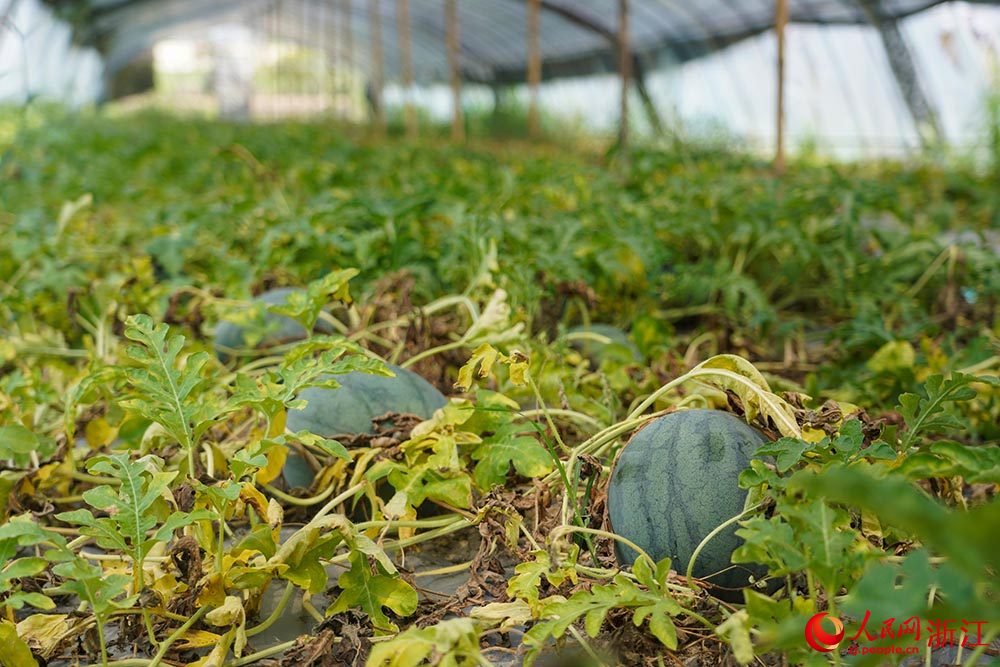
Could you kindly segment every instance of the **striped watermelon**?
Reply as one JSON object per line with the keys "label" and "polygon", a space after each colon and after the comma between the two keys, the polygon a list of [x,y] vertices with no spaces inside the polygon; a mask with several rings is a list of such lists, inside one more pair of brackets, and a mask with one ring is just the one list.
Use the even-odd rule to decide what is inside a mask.
{"label": "striped watermelon", "polygon": [[[748,466],[754,452],[769,440],[764,435],[736,417],[724,412],[698,409],[672,413],[651,421],[628,441],[614,465],[608,488],[607,508],[613,531],[638,545],[657,561],[670,556],[675,571],[684,573],[696,548],[703,538],[722,523],[743,511],[747,492],[738,487],[738,476]],[[693,575],[725,588],[735,589],[747,586],[749,574],[759,579],[766,571],[730,563],[732,554],[742,541],[734,532],[739,528],[735,524],[713,538],[701,551],[693,569]],[[616,542],[616,555],[620,564],[631,565],[638,556],[634,550]]]}
{"label": "striped watermelon", "polygon": [[[296,397],[307,401],[306,407],[301,410],[289,410],[285,427],[292,432],[303,430],[325,437],[374,432],[373,419],[388,412],[414,414],[424,419],[430,418],[437,409],[444,406],[448,400],[435,387],[417,374],[395,365],[385,364],[396,376],[390,377],[359,372],[330,376],[342,386],[336,389],[313,387],[304,390]],[[288,485],[306,487],[312,482],[313,472],[302,458],[296,455],[289,455],[283,472]]]}
{"label": "striped watermelon", "polygon": [[[248,345],[247,334],[252,330],[261,337],[254,349],[262,351],[274,346],[303,340],[307,337],[305,329],[293,319],[267,311],[260,322],[256,322],[251,326],[245,326],[233,322],[223,321],[216,328],[213,345],[217,357],[225,363],[232,354],[247,352]],[[284,287],[264,292],[253,300],[269,305],[284,305],[290,293],[304,291],[293,287]],[[332,327],[322,320],[318,320],[315,328],[318,333],[334,334]]]}

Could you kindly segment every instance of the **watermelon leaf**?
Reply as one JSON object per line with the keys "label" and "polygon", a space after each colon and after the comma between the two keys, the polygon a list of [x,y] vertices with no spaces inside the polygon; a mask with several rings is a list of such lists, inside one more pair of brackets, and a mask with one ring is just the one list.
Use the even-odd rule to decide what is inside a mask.
{"label": "watermelon leaf", "polygon": [[734,392],[740,399],[744,407],[747,423],[751,422],[759,415],[772,420],[782,435],[801,438],[802,432],[796,420],[793,406],[772,391],[766,380],[750,362],[736,355],[722,354],[713,357],[701,363],[683,377],[690,379],[698,379]]}
{"label": "watermelon leaf", "polygon": [[495,485],[501,485],[505,482],[510,465],[522,476],[530,478],[543,476],[553,470],[552,457],[533,435],[520,435],[522,428],[508,422],[473,451],[472,458],[478,461],[474,471],[474,477],[479,490],[487,491]]}
{"label": "watermelon leaf", "polygon": [[917,393],[905,393],[900,396],[898,410],[903,416],[908,428],[901,438],[900,451],[904,452],[916,444],[918,436],[926,431],[937,432],[948,430],[964,430],[965,424],[954,416],[944,412],[945,403],[970,400],[976,398],[977,392],[971,385],[977,383],[1000,386],[1000,378],[993,376],[975,376],[956,372],[947,378],[939,374],[928,377],[923,386],[917,389]]}

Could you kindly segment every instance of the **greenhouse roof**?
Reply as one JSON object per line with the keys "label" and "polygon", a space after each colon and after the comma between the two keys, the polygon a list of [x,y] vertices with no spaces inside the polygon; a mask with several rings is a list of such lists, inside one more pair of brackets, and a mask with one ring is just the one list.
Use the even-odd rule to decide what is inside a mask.
{"label": "greenhouse roof", "polygon": [[[388,79],[398,79],[400,58],[397,25],[398,0],[47,0],[74,24],[77,41],[98,46],[106,55],[108,68],[112,73],[145,52],[159,39],[195,31],[225,22],[243,23],[273,35],[324,49],[366,71],[370,70],[370,6],[378,6],[384,47],[385,74]],[[775,0],[629,0],[630,45],[635,55],[660,55],[682,62],[772,28],[775,16]],[[619,0],[541,0],[541,39],[544,77],[549,78],[613,70]],[[460,31],[460,63],[463,77],[484,82],[518,82],[526,77],[528,0],[457,0]],[[943,0],[789,0],[790,21],[820,24],[862,24],[874,19],[898,19],[940,4]],[[417,81],[445,80],[448,72],[445,44],[445,0],[409,0],[414,75]],[[350,19],[351,49],[344,48],[344,16]],[[999,0],[977,0],[984,4],[1000,4]]]}

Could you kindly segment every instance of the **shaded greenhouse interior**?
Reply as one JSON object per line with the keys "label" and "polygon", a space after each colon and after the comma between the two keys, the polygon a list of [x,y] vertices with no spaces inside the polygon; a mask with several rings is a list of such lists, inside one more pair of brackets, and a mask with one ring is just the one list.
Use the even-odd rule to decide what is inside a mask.
{"label": "shaded greenhouse interior", "polygon": [[[414,91],[439,89],[439,106],[451,105],[450,118],[460,136],[463,93],[478,87],[494,92],[517,89],[527,105],[531,134],[538,134],[539,114],[561,106],[557,94],[540,95],[540,87],[599,80],[606,83],[576,93],[576,113],[593,112],[580,98],[619,99],[601,113],[617,117],[620,138],[628,134],[628,120],[657,135],[670,123],[681,92],[661,90],[677,86],[675,73],[696,70],[698,63],[751,57],[756,63],[750,71],[732,62],[722,81],[703,81],[714,90],[714,105],[732,104],[734,94],[746,118],[738,124],[754,123],[765,145],[784,144],[784,108],[803,104],[816,89],[787,84],[789,68],[807,76],[838,88],[860,137],[873,111],[860,108],[857,100],[874,90],[882,107],[891,106],[895,119],[883,118],[874,140],[893,122],[904,146],[927,146],[954,139],[971,118],[967,103],[958,120],[949,108],[955,97],[941,82],[954,75],[954,69],[928,72],[928,62],[977,51],[970,62],[980,80],[968,97],[977,97],[995,85],[1000,26],[983,23],[994,19],[994,14],[970,14],[965,28],[936,36],[940,44],[914,43],[906,22],[949,6],[976,7],[1000,6],[995,0],[953,3],[937,0],[587,0],[246,0],[0,0],[0,52],[24,59],[19,69],[8,59],[7,84],[23,78],[26,98],[33,96],[31,79],[56,78],[47,89],[74,88],[60,97],[88,99],[79,89],[90,76],[100,90],[95,99],[113,99],[152,87],[153,46],[178,37],[209,34],[220,26],[242,26],[261,40],[299,45],[356,74],[369,103],[371,120],[383,126],[386,105],[404,106],[409,126],[414,107],[427,105]],[[13,43],[30,38],[16,25],[17,8],[41,2],[89,58],[83,62],[72,53],[18,51]],[[217,57],[217,71],[245,69],[253,54],[233,52]],[[814,30],[866,31],[836,42]],[[760,133],[760,96],[771,106],[766,132]],[[814,109],[816,132],[844,132],[825,127]],[[858,35],[864,36],[864,56],[844,51],[859,48]],[[35,42],[57,44],[57,31],[44,27],[53,37]],[[855,83],[871,75],[877,69],[879,82]],[[234,103],[237,115],[246,111],[246,101]],[[785,56],[787,39],[798,45]]]}

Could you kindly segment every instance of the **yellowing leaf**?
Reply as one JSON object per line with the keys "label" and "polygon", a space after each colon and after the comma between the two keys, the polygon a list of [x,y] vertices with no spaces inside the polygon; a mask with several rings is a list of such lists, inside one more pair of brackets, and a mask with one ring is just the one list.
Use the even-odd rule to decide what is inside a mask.
{"label": "yellowing leaf", "polygon": [[3,648],[0,652],[0,666],[5,667],[37,667],[37,663],[27,645],[18,635],[16,627],[8,621],[0,621],[0,644]]}
{"label": "yellowing leaf", "polygon": [[710,383],[734,392],[742,402],[748,423],[760,414],[772,420],[782,435],[800,438],[802,434],[794,415],[794,410],[788,402],[772,392],[766,380],[750,362],[736,355],[723,354],[715,356],[698,365],[684,377]]}
{"label": "yellowing leaf", "polygon": [[823,440],[827,434],[821,429],[814,428],[807,425],[802,428],[802,434],[801,438],[807,442],[814,444]]}
{"label": "yellowing leaf", "polygon": [[913,368],[915,361],[915,348],[907,341],[892,341],[879,348],[867,363],[868,368],[875,372],[894,373]]}
{"label": "yellowing leaf", "polygon": [[215,645],[219,642],[221,635],[207,631],[199,630],[187,630],[173,647],[178,650],[187,650],[201,648]]}
{"label": "yellowing leaf", "polygon": [[527,375],[529,368],[529,358],[519,351],[514,351],[510,358],[510,379],[512,383],[519,386],[527,384]]}
{"label": "yellowing leaf", "polygon": [[240,656],[247,642],[246,629],[246,612],[239,597],[228,595],[223,605],[207,613],[205,617],[206,622],[218,626],[233,626],[225,635],[233,637],[233,650],[236,656]]}
{"label": "yellowing leaf", "polygon": [[489,344],[484,343],[477,348],[468,362],[462,366],[459,372],[458,382],[453,386],[460,391],[466,391],[474,385],[473,377],[476,372],[477,365],[479,366],[478,377],[483,378],[487,377],[491,371],[492,367],[499,355],[499,352]]}
{"label": "yellowing leaf", "polygon": [[268,449],[266,455],[267,462],[265,466],[257,470],[256,477],[257,484],[268,484],[272,482],[280,476],[282,472],[288,456],[289,450],[288,446],[275,446]]}
{"label": "yellowing leaf", "polygon": [[196,602],[199,607],[204,606],[220,606],[224,603],[226,598],[222,573],[213,573],[206,578],[203,588],[199,592]]}
{"label": "yellowing leaf", "polygon": [[117,435],[117,429],[110,426],[106,419],[99,417],[88,422],[85,429],[85,437],[88,444],[91,448],[97,449],[111,443]]}
{"label": "yellowing leaf", "polygon": [[74,633],[75,629],[65,614],[32,614],[17,624],[17,634],[31,647],[44,657],[48,657],[52,652],[58,648],[67,637]]}

